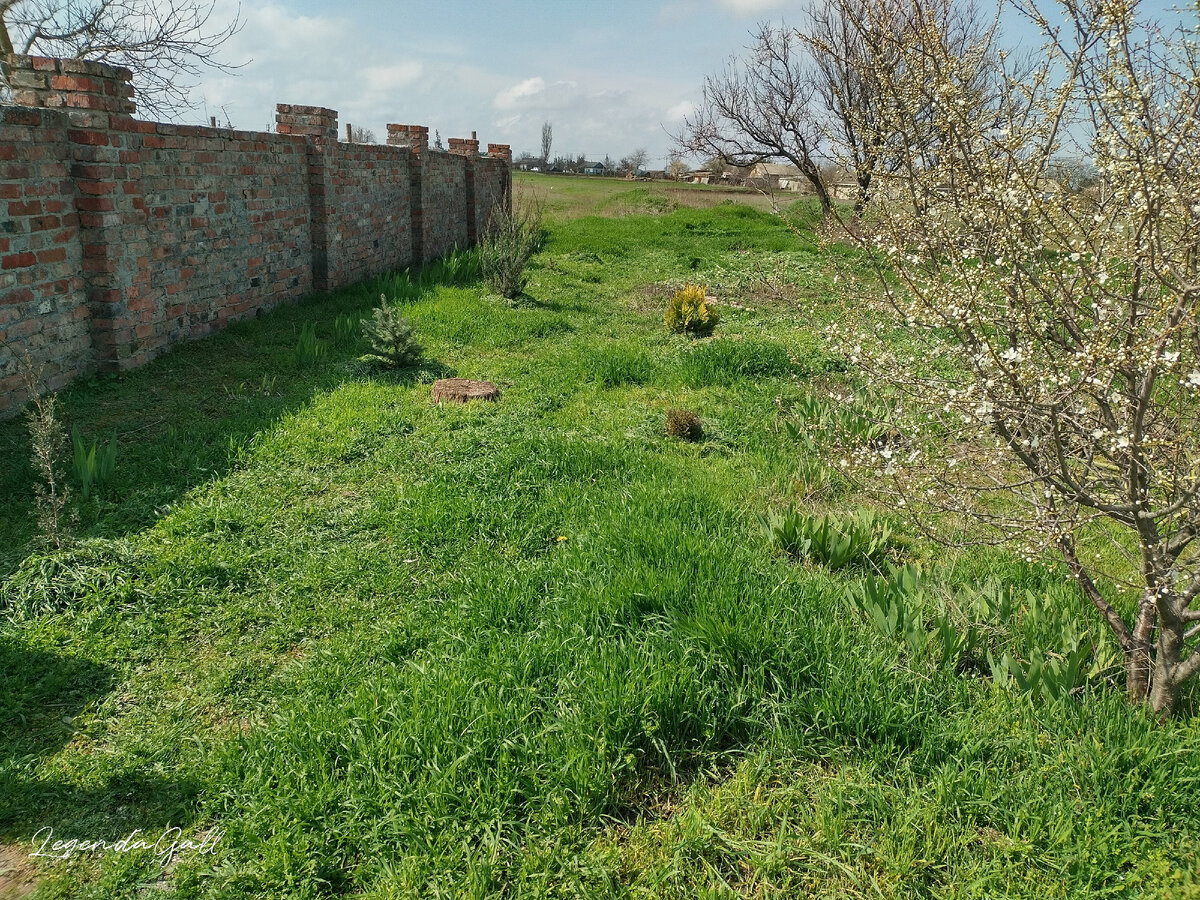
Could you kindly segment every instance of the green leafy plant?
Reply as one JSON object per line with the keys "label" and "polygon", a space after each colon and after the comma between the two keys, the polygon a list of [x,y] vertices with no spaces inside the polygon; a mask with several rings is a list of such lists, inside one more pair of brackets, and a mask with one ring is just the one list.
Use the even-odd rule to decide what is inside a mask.
{"label": "green leafy plant", "polygon": [[919,609],[919,601],[921,593],[921,574],[913,565],[895,569],[886,577],[866,579],[848,593],[851,600],[870,622],[886,637],[899,637],[904,639],[914,654],[925,652],[929,644],[929,637],[925,629]]}
{"label": "green leafy plant", "polygon": [[81,496],[86,502],[94,487],[98,487],[109,480],[115,468],[117,449],[115,440],[100,446],[99,441],[94,441],[88,446],[76,428],[72,428],[73,470],[80,485]]}
{"label": "green leafy plant", "polygon": [[669,436],[688,441],[699,441],[703,439],[704,433],[701,418],[695,413],[686,409],[671,408],[666,412],[665,431]]}
{"label": "green leafy plant", "polygon": [[360,332],[360,318],[341,312],[334,320],[333,325],[334,341],[343,346],[352,344]]}
{"label": "green leafy plant", "polygon": [[804,514],[792,508],[760,520],[767,537],[776,548],[792,557],[813,559],[834,570],[853,565],[867,565],[877,569],[884,564],[887,551],[891,548],[893,532],[891,525],[882,517],[870,510],[863,510],[849,517],[841,518],[828,514],[817,516]]}
{"label": "green leafy plant", "polygon": [[510,300],[514,300],[522,295],[527,284],[525,269],[534,253],[540,248],[543,238],[541,205],[535,200],[525,198],[513,204],[512,208],[503,203],[496,204],[478,251],[479,269],[493,291]]}
{"label": "green leafy plant", "polygon": [[673,294],[664,313],[664,324],[669,331],[676,333],[685,333],[695,337],[710,336],[719,320],[719,313],[708,304],[705,288],[699,285],[686,284]]}
{"label": "green leafy plant", "polygon": [[295,347],[294,356],[296,363],[299,367],[315,366],[325,361],[328,355],[328,346],[316,336],[315,324],[310,322],[302,326]]}
{"label": "green leafy plant", "polygon": [[362,323],[363,332],[370,345],[370,355],[392,367],[400,368],[414,365],[420,361],[423,348],[416,340],[412,326],[398,312],[395,307],[388,304],[385,296],[381,295],[380,304],[373,312],[372,317]]}

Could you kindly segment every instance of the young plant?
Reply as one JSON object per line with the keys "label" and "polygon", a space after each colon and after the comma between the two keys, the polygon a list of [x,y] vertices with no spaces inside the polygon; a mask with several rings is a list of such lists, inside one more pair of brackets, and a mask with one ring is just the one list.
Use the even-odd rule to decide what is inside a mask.
{"label": "young plant", "polygon": [[315,324],[310,322],[301,327],[294,353],[297,366],[302,367],[314,366],[324,362],[328,355],[328,346],[316,337]]}
{"label": "young plant", "polygon": [[416,340],[412,326],[398,313],[395,307],[388,304],[385,296],[381,294],[380,305],[374,310],[371,318],[362,323],[363,332],[370,345],[370,355],[391,367],[400,368],[415,365],[420,361],[423,348]]}
{"label": "young plant", "polygon": [[57,398],[55,394],[38,395],[36,379],[30,378],[32,398],[25,415],[31,444],[31,458],[41,480],[34,487],[38,529],[42,543],[59,550],[68,543],[67,523],[65,511],[69,498],[69,491],[60,473],[59,456],[65,442],[65,433],[61,422],[57,416]]}
{"label": "young plant", "polygon": [[73,470],[80,484],[81,496],[86,501],[89,497],[93,487],[98,487],[110,478],[115,467],[117,447],[115,440],[101,446],[98,441],[93,441],[88,448],[78,430],[73,427],[72,432],[73,460]]}
{"label": "young plant", "polygon": [[884,518],[870,511],[862,511],[850,517],[838,518],[830,514],[819,516],[806,515],[793,508],[760,520],[767,537],[776,548],[795,558],[811,558],[834,570],[853,565],[866,565],[878,569],[884,564],[886,552],[891,546],[892,528]]}
{"label": "young plant", "polygon": [[532,255],[540,248],[543,239],[541,205],[534,199],[524,197],[513,203],[511,208],[503,202],[495,206],[479,248],[479,266],[484,278],[495,292],[510,300],[514,300],[522,295],[527,283],[525,269]]}
{"label": "young plant", "polygon": [[703,337],[711,334],[719,320],[718,312],[709,306],[704,286],[686,284],[674,293],[664,313],[664,324],[669,331],[676,333],[685,333],[694,337]]}

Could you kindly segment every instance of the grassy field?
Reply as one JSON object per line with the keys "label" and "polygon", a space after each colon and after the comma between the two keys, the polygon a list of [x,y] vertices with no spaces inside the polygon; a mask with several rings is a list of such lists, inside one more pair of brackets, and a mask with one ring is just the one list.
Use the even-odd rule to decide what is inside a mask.
{"label": "grassy field", "polygon": [[[33,598],[34,614],[0,626],[0,862],[39,882],[39,896],[104,898],[537,897],[1200,897],[1200,727],[1194,691],[1179,719],[1161,726],[1128,707],[1100,673],[1076,696],[1053,702],[994,686],[978,653],[953,665],[881,633],[847,597],[868,570],[789,559],[767,541],[758,516],[797,501],[846,514],[862,501],[820,475],[820,447],[806,441],[796,411],[857,378],[818,338],[818,326],[853,309],[830,265],[855,266],[851,252],[829,249],[713,189],[686,203],[655,185],[524,177],[548,198],[548,241],[532,265],[528,303],[510,307],[465,272],[434,268],[415,289],[393,276],[287,308],[181,349],[139,371],[81,382],[61,394],[61,417],[86,439],[117,440],[115,473],[86,500],[74,500],[76,546],[65,554],[35,553],[34,472],[22,423],[0,424],[0,575],[10,610]],[[1056,572],[990,550],[950,557],[900,534],[891,549],[957,590],[998,578],[1015,591],[1054,599],[1094,633]],[[422,369],[381,371],[336,320],[366,316],[381,294],[399,295],[427,351]],[[164,867],[152,852],[94,852],[28,860],[34,836],[114,842],[138,828],[153,841],[170,826],[210,845],[180,852]],[[661,312],[673,288],[687,280],[708,284],[723,318],[713,338],[697,341],[665,332]],[[500,402],[460,407],[431,405],[428,380],[448,374],[495,381]],[[688,407],[704,419],[703,441],[667,438],[663,420],[669,407]],[[985,629],[990,647],[1010,646],[1034,626],[1018,613]],[[324,354],[296,351],[304,329],[314,327]]]}

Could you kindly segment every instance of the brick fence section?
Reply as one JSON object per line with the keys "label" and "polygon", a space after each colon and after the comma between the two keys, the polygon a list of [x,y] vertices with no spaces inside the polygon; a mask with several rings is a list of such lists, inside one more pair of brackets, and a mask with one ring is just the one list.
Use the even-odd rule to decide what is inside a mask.
{"label": "brick fence section", "polygon": [[13,415],[27,399],[27,372],[36,372],[42,389],[56,390],[80,375],[138,367],[179,342],[203,336],[241,318],[317,291],[327,291],[475,243],[493,210],[511,196],[511,150],[491,143],[483,156],[475,139],[450,139],[450,152],[431,150],[424,126],[388,125],[387,146],[339,142],[336,110],[279,104],[274,134],[136,120],[129,71],[94,62],[15,56],[7,58],[14,106],[0,106],[0,314],[0,419]]}

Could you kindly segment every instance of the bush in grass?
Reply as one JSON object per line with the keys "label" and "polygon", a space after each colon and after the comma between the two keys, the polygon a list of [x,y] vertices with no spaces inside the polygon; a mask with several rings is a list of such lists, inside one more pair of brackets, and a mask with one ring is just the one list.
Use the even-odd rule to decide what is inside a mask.
{"label": "bush in grass", "polygon": [[495,292],[510,300],[520,297],[527,283],[524,271],[532,255],[539,249],[542,239],[542,214],[540,204],[524,197],[511,208],[502,203],[495,207],[478,250],[479,268],[484,278]]}
{"label": "bush in grass", "polygon": [[676,291],[669,302],[664,313],[664,324],[670,331],[700,337],[710,335],[719,320],[718,313],[708,305],[705,288],[699,285],[685,284],[683,288]]}
{"label": "bush in grass", "polygon": [[370,345],[370,355],[390,366],[400,368],[414,365],[420,361],[423,348],[416,340],[412,326],[398,313],[396,309],[388,304],[385,296],[381,294],[381,304],[374,310],[371,318],[363,322],[363,332]]}
{"label": "bush in grass", "polygon": [[668,410],[666,417],[665,430],[669,436],[689,441],[700,441],[703,437],[702,421],[698,415],[689,410],[673,408]]}

